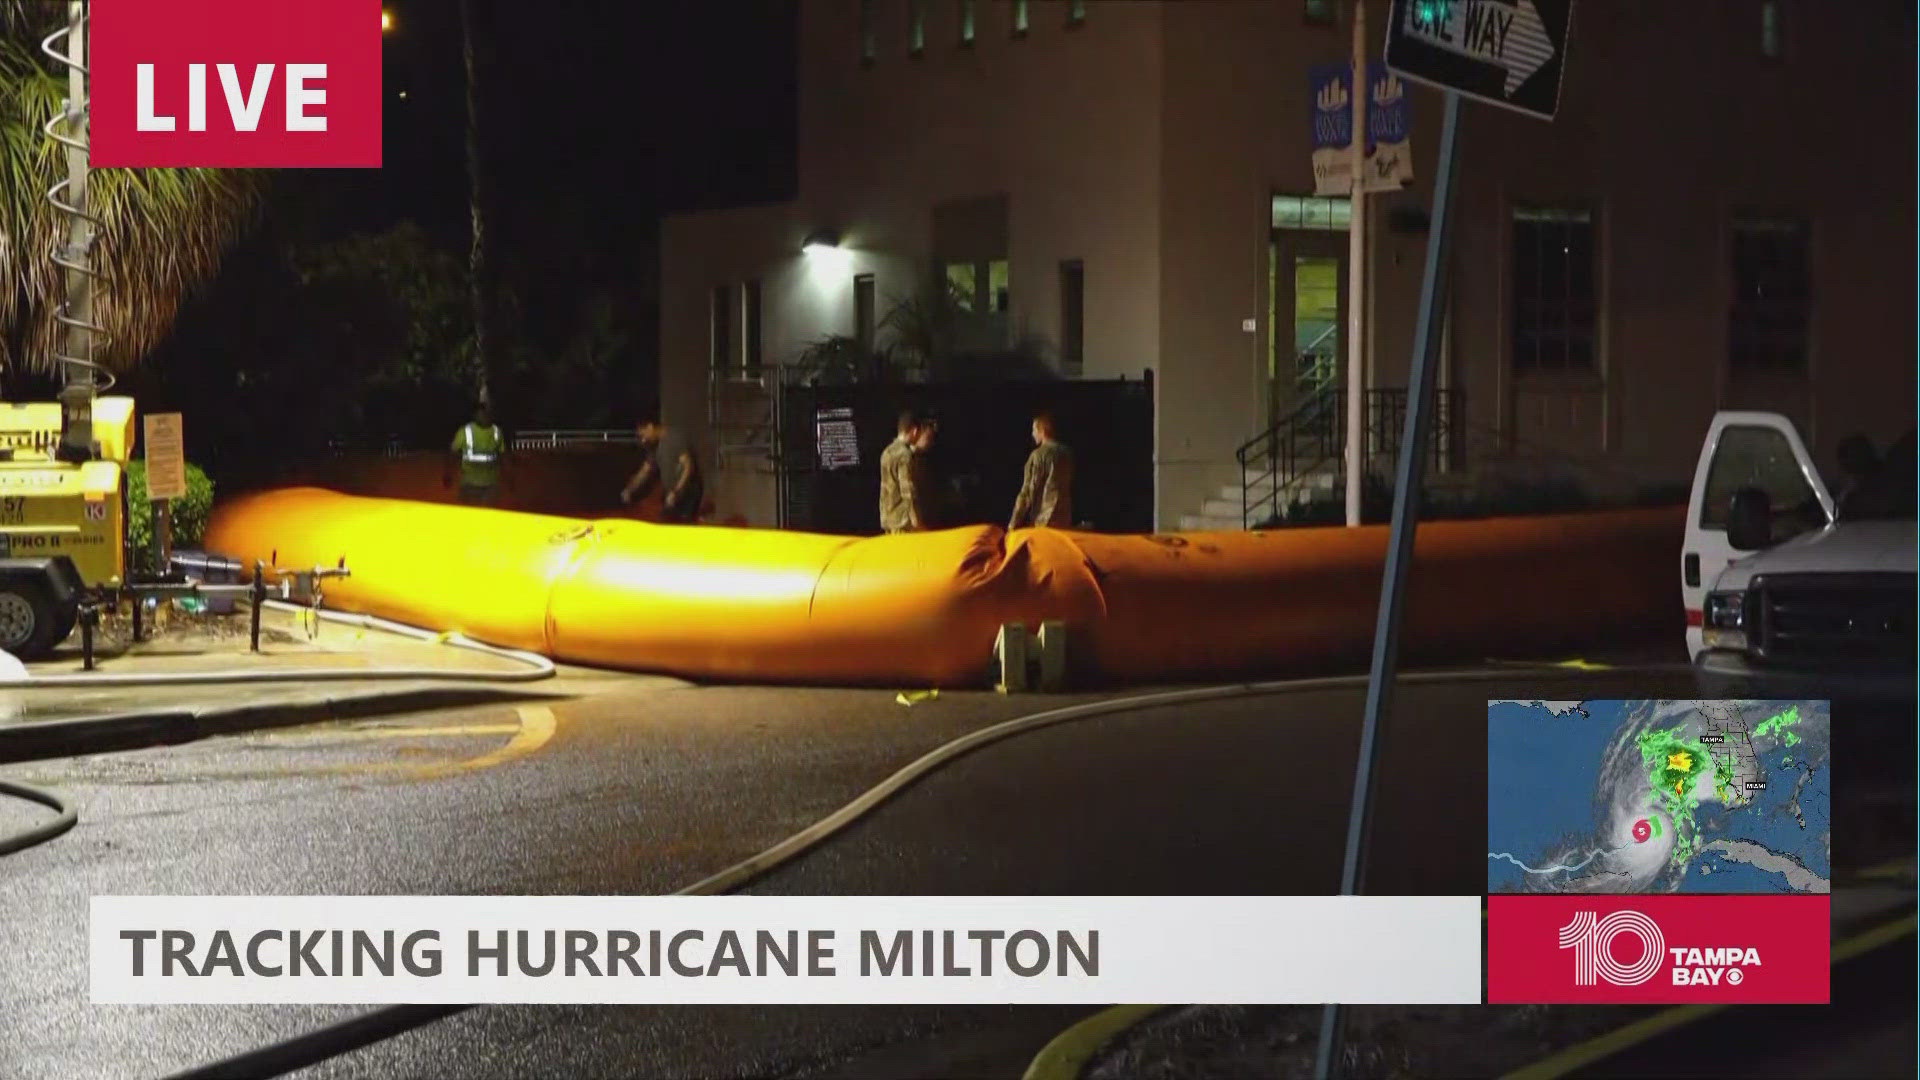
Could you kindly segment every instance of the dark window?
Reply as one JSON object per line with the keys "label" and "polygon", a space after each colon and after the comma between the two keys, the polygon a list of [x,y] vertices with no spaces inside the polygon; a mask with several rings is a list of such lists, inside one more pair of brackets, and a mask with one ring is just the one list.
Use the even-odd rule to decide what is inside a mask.
{"label": "dark window", "polygon": [[743,371],[750,376],[757,376],[760,372],[762,361],[761,309],[762,305],[761,282],[756,279],[746,282],[742,287],[742,347],[741,354]]}
{"label": "dark window", "polygon": [[876,323],[876,303],[875,278],[873,274],[858,274],[854,279],[855,323],[855,337],[863,353],[871,353],[874,347]]}
{"label": "dark window", "polygon": [[1807,368],[1810,313],[1809,226],[1801,220],[1752,218],[1734,221],[1730,238],[1733,288],[1729,330],[1729,366],[1736,371],[1767,370],[1801,373]]}
{"label": "dark window", "polygon": [[1084,24],[1087,16],[1087,9],[1086,0],[1068,0],[1066,20],[1066,25],[1070,28]]}
{"label": "dark window", "polygon": [[1548,374],[1592,372],[1596,365],[1596,250],[1592,211],[1583,208],[1518,207],[1513,213],[1513,362],[1516,372]]}
{"label": "dark window", "polygon": [[1304,0],[1304,20],[1308,25],[1325,26],[1335,25],[1337,18],[1337,0]]}
{"label": "dark window", "polygon": [[1084,358],[1084,269],[1082,260],[1069,260],[1060,263],[1060,351],[1062,360],[1076,371]]}
{"label": "dark window", "polygon": [[874,8],[877,0],[861,0],[860,9],[859,48],[862,65],[871,65],[877,58],[877,34]]}
{"label": "dark window", "polygon": [[731,331],[733,315],[731,286],[719,285],[712,290],[710,305],[710,364],[716,370],[723,370],[731,365],[732,357]]}
{"label": "dark window", "polygon": [[925,50],[925,0],[908,0],[907,8],[908,14],[908,50],[911,57],[921,57]]}
{"label": "dark window", "polygon": [[1769,59],[1778,59],[1784,55],[1784,38],[1782,6],[1780,0],[1760,0],[1760,42],[1762,55]]}
{"label": "dark window", "polygon": [[959,0],[960,32],[960,42],[963,47],[974,45],[976,36],[976,0]]}
{"label": "dark window", "polygon": [[1014,37],[1026,37],[1030,27],[1030,13],[1028,0],[1013,0],[1012,9],[1011,32]]}

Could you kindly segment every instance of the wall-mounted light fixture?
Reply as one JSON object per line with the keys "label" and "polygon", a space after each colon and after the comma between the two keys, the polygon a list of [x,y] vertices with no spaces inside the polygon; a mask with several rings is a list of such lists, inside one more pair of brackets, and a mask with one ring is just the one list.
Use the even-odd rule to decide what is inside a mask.
{"label": "wall-mounted light fixture", "polygon": [[812,257],[840,248],[841,240],[839,233],[830,229],[817,229],[808,235],[802,245],[802,252]]}

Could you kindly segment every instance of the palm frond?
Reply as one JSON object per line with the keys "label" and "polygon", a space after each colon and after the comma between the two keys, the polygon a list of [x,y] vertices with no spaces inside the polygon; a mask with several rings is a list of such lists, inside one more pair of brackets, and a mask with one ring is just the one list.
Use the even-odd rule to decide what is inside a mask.
{"label": "palm frond", "polygon": [[[264,186],[264,175],[255,171],[194,169],[98,169],[90,174],[91,209],[105,224],[93,247],[95,267],[103,276],[95,292],[95,317],[113,341],[97,360],[122,370],[135,364],[165,336],[188,293],[216,273],[222,257],[250,219]],[[64,278],[49,256],[64,239],[68,221],[46,200],[48,190],[65,177],[65,151],[43,133],[44,123],[62,109],[67,85],[40,53],[39,42],[64,16],[64,4],[19,0],[0,0],[0,366],[48,371],[59,326],[52,317],[64,295]]]}

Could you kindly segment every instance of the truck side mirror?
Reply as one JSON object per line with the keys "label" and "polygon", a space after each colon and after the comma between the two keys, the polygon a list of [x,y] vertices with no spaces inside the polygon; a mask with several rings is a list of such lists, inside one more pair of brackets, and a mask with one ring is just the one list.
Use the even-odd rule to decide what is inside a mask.
{"label": "truck side mirror", "polygon": [[1743,551],[1758,551],[1772,544],[1772,510],[1770,498],[1762,489],[1746,487],[1735,491],[1731,497],[1727,522],[1728,543],[1735,549]]}

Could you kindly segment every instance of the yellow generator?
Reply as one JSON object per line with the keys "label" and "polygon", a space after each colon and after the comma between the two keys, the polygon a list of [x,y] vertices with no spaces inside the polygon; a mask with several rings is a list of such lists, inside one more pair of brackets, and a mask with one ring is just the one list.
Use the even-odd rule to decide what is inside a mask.
{"label": "yellow generator", "polygon": [[134,402],[128,397],[106,396],[95,399],[92,410],[96,459],[82,462],[61,462],[55,455],[61,432],[61,406],[56,402],[0,403],[0,649],[26,660],[44,656],[72,632],[82,605],[92,597],[115,594],[127,584],[126,512],[124,470],[134,444]]}

